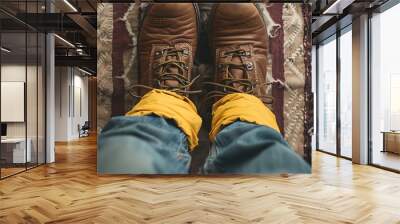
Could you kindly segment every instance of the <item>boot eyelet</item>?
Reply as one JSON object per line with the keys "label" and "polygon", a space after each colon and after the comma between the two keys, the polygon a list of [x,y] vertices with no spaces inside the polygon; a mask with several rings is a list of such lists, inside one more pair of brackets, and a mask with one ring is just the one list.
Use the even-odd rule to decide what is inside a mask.
{"label": "boot eyelet", "polygon": [[161,52],[160,51],[156,51],[155,54],[155,56],[160,56],[161,54]]}
{"label": "boot eyelet", "polygon": [[189,50],[186,48],[183,49],[183,54],[188,55],[189,55]]}
{"label": "boot eyelet", "polygon": [[254,68],[254,66],[252,62],[247,62],[245,65],[246,70],[249,71],[253,70]]}

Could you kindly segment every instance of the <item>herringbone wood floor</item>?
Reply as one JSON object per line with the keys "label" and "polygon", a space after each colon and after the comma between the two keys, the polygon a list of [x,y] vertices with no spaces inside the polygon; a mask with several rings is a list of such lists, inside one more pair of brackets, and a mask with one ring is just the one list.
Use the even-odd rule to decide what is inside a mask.
{"label": "herringbone wood floor", "polygon": [[96,175],[96,139],[92,137],[80,141],[57,145],[57,163],[40,167],[10,178],[0,181],[0,223],[178,223],[386,223],[400,223],[400,175],[375,168],[366,166],[353,165],[348,161],[317,152],[313,154],[313,175],[272,176],[185,177],[150,177],[112,176],[100,177]]}

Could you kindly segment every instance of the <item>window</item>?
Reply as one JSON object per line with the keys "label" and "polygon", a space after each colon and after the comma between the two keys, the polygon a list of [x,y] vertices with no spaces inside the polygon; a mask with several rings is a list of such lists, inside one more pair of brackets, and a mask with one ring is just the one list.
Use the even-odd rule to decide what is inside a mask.
{"label": "window", "polygon": [[400,101],[398,96],[400,95],[400,64],[398,58],[400,47],[399,41],[400,37],[400,31],[396,28],[400,19],[400,4],[399,4],[379,14],[374,14],[371,20],[371,76],[370,119],[371,123],[370,128],[372,146],[370,155],[372,164],[389,168],[391,169],[400,170]]}
{"label": "window", "polygon": [[319,43],[316,57],[317,79],[317,149],[321,151],[333,154],[346,158],[351,159],[352,155],[352,63],[352,26],[350,24],[331,37]]}
{"label": "window", "polygon": [[[2,135],[0,147],[0,178],[4,178],[37,166],[46,162],[45,161],[45,63],[46,54],[45,50],[46,40],[44,33],[17,20],[8,14],[1,11],[0,16],[3,20],[0,24],[0,96],[0,121],[2,128]],[[20,12],[19,16],[23,16],[26,13],[39,13],[43,11],[42,5],[45,5],[45,0],[40,1],[39,0],[32,2],[22,1],[18,2],[12,1],[0,1],[0,7],[12,9],[19,8]],[[12,99],[10,95],[14,96]]]}
{"label": "window", "polygon": [[345,157],[352,158],[352,33],[351,26],[349,26],[343,30],[340,39],[340,155]]}
{"label": "window", "polygon": [[336,35],[319,45],[318,52],[318,149],[332,153],[336,153],[336,83],[336,79],[337,75],[336,68]]}

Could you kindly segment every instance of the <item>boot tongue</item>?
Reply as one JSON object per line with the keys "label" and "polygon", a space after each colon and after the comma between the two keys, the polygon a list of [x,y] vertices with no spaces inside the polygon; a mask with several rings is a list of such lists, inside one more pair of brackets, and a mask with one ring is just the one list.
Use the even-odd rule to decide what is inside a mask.
{"label": "boot tongue", "polygon": [[[230,68],[230,71],[229,71],[232,77],[232,78],[239,79],[243,79],[244,77],[244,71],[242,69],[234,68]],[[239,56],[233,56],[232,58],[232,62],[236,64],[241,64],[242,62]],[[244,86],[239,83],[235,83],[237,82],[233,83],[233,87],[243,92]]]}
{"label": "boot tongue", "polygon": [[[170,64],[166,66],[165,71],[165,72],[170,73],[174,73],[179,74],[179,69],[176,65]],[[163,84],[170,87],[175,88],[179,87],[179,83],[178,81],[174,79],[169,79],[171,80],[165,80]],[[177,57],[175,56],[167,56],[166,59],[166,61],[173,61],[177,60]]]}

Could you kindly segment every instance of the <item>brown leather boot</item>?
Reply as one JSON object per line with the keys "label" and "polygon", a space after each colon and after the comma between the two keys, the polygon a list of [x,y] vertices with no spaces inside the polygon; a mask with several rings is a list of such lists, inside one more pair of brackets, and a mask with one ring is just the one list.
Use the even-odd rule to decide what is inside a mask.
{"label": "brown leather boot", "polygon": [[198,10],[195,4],[188,3],[170,4],[171,3],[159,4],[155,3],[149,5],[146,10],[139,35],[138,46],[139,68],[140,72],[139,81],[140,85],[135,85],[144,88],[139,93],[142,95],[149,91],[149,89],[155,88],[171,90],[184,95],[190,93],[189,88],[194,81],[191,75],[194,57],[196,52],[198,28]]}
{"label": "brown leather boot", "polygon": [[254,4],[250,3],[234,3],[230,4],[222,3],[214,6],[212,11],[210,25],[210,39],[211,51],[214,55],[215,67],[215,83],[208,83],[215,87],[214,91],[210,92],[209,97],[215,97],[219,98],[229,93],[235,93],[235,92],[252,94],[267,102],[266,92],[267,48],[267,31],[262,16]]}

